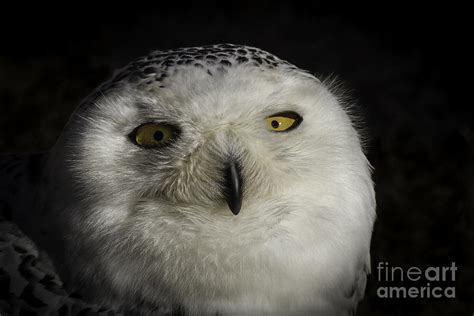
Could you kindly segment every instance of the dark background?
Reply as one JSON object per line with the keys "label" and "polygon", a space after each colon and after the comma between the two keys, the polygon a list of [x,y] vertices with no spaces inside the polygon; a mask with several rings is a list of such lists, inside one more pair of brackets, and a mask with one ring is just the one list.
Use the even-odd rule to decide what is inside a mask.
{"label": "dark background", "polygon": [[[114,9],[91,6],[54,8],[37,7],[4,8],[0,22],[0,152],[20,152],[43,151],[51,147],[75,106],[116,68],[152,50],[226,42],[256,46],[272,53],[322,77],[335,74],[349,90],[360,114],[365,118],[368,157],[374,167],[378,209],[372,245],[372,267],[374,273],[369,280],[366,299],[360,304],[359,315],[471,315],[474,311],[474,235],[473,231],[474,169],[474,121],[469,86],[467,44],[472,41],[466,7],[448,7],[387,5],[383,7],[310,4],[294,5],[264,1],[259,3],[245,2],[238,4],[167,4],[152,8],[114,5]],[[440,286],[456,286],[456,299],[380,299],[376,293],[378,286],[401,285],[397,283],[386,284],[377,280],[376,267],[381,260],[393,266],[411,267],[448,266],[454,261],[458,267],[456,283],[442,282]],[[404,285],[424,286],[426,282]]]}

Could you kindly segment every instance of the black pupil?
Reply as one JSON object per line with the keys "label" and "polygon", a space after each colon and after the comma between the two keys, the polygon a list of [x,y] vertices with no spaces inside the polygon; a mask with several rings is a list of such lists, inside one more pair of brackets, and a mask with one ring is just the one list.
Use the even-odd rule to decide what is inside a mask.
{"label": "black pupil", "polygon": [[162,141],[164,136],[164,134],[160,131],[156,131],[153,136],[154,136],[154,139],[159,142],[160,141]]}
{"label": "black pupil", "polygon": [[271,126],[274,128],[278,128],[280,124],[279,123],[278,121],[274,120],[271,122]]}

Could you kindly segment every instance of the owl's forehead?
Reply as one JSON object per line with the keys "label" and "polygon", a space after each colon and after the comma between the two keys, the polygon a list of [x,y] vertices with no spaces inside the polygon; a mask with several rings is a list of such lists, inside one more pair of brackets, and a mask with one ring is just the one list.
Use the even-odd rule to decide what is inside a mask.
{"label": "owl's forehead", "polygon": [[236,67],[242,66],[252,68],[257,68],[262,71],[268,71],[274,69],[283,69],[287,71],[299,73],[308,75],[307,71],[300,69],[286,61],[282,60],[270,53],[254,47],[230,44],[218,44],[205,46],[180,48],[171,50],[154,51],[145,56],[138,58],[119,71],[107,82],[100,87],[102,91],[124,83],[130,84],[142,87],[159,82],[184,70],[185,71],[192,67],[206,70],[209,74],[229,70]]}
{"label": "owl's forehead", "polygon": [[265,70],[281,67],[297,70],[298,68],[265,51],[252,47],[229,44],[214,45],[195,47],[181,48],[173,50],[159,51],[155,51],[132,62],[117,74],[112,80],[113,84],[122,81],[126,81],[133,84],[142,85],[152,84],[154,82],[160,82],[164,79],[190,67],[200,68],[212,73],[242,65],[250,67],[256,67]]}
{"label": "owl's forehead", "polygon": [[188,96],[192,90],[194,100],[199,94],[208,93],[233,95],[254,93],[255,91],[267,93],[272,93],[272,89],[265,89],[270,86],[281,90],[281,82],[290,77],[299,77],[319,81],[307,72],[263,50],[253,47],[230,44],[218,44],[208,46],[181,48],[172,50],[156,51],[135,60],[119,71],[108,81],[101,85],[97,91],[78,107],[81,109],[94,102],[102,96],[114,91],[129,90],[135,91],[139,94],[146,93],[151,96],[165,97],[176,99]]}

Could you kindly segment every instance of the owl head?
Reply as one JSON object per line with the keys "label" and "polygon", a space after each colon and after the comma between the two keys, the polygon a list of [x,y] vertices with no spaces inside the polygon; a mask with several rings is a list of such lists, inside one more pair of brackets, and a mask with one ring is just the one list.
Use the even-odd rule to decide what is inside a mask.
{"label": "owl head", "polygon": [[[278,277],[269,282],[269,274],[278,270],[290,288],[296,288],[302,277],[330,278],[323,273],[330,265],[344,275],[345,265],[334,258],[357,257],[362,249],[367,250],[374,214],[374,198],[368,163],[361,148],[361,141],[347,110],[325,84],[310,74],[264,51],[251,47],[226,44],[155,52],[133,62],[118,72],[77,108],[51,153],[48,163],[50,188],[47,192],[52,219],[46,224],[53,227],[69,254],[61,257],[65,275],[80,287],[94,289],[98,283],[111,289],[116,297],[142,297],[149,301],[184,302],[193,307],[206,300],[226,304],[226,296],[252,301],[252,293],[277,292],[283,295],[288,289],[275,287]],[[316,284],[301,287],[295,292],[318,291]],[[285,268],[294,265],[306,272],[300,274]],[[245,295],[239,292],[241,288],[249,289]]]}

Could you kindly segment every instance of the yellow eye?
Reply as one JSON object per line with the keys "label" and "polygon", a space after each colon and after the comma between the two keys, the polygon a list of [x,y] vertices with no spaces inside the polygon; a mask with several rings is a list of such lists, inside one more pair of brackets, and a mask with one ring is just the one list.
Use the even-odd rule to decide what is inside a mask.
{"label": "yellow eye", "polygon": [[132,137],[136,144],[145,147],[156,147],[164,145],[170,142],[174,137],[176,133],[176,129],[169,125],[163,124],[148,123],[143,125],[139,126],[132,135]]}
{"label": "yellow eye", "polygon": [[288,131],[295,128],[300,124],[302,120],[301,116],[294,112],[285,112],[277,114],[266,118],[266,128],[272,131],[279,132]]}

